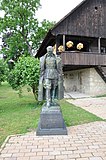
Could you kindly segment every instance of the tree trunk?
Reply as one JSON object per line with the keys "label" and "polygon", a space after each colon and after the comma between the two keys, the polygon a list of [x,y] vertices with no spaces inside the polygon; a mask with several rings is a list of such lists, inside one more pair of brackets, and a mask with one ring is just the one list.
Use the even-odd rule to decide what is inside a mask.
{"label": "tree trunk", "polygon": [[38,98],[36,88],[35,86],[32,86],[32,90],[34,95],[35,100],[38,101],[37,96]]}

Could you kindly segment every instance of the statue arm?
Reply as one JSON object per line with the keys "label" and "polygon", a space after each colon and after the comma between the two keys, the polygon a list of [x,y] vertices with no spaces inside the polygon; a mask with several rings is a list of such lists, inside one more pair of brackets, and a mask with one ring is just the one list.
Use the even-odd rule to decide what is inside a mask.
{"label": "statue arm", "polygon": [[44,69],[45,71],[44,64],[44,57],[41,57],[40,60],[40,76],[43,76],[44,74]]}
{"label": "statue arm", "polygon": [[60,78],[61,77],[63,76],[62,66],[62,62],[60,57],[58,57],[57,60],[57,70]]}

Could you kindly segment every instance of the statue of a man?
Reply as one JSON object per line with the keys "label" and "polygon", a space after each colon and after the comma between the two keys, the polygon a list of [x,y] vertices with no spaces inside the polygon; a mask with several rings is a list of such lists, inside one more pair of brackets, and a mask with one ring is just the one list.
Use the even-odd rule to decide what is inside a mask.
{"label": "statue of a man", "polygon": [[53,52],[53,48],[52,46],[48,46],[47,49],[47,54],[40,58],[40,75],[39,86],[38,97],[38,101],[46,100],[46,106],[49,107],[56,105],[55,99],[62,99],[64,96],[63,83],[62,70],[61,59],[60,57],[55,55]]}

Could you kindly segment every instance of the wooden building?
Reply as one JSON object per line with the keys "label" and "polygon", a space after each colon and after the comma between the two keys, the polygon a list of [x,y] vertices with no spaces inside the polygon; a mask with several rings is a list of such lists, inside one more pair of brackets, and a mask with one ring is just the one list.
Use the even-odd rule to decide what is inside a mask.
{"label": "wooden building", "polygon": [[[56,24],[53,28],[54,29],[49,30],[38,51],[36,57],[40,57],[44,55],[46,51],[47,46],[51,45],[52,46],[56,45],[56,54],[60,55],[62,59],[64,76],[64,81],[65,91],[67,92],[76,91],[89,94],[91,95],[95,95],[106,94],[106,0],[84,0],[75,8]],[[59,50],[61,47],[61,51]],[[60,48],[58,47],[61,46]]]}

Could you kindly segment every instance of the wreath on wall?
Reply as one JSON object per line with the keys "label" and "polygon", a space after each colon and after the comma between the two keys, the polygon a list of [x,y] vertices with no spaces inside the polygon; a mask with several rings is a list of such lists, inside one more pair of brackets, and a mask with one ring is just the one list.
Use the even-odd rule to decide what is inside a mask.
{"label": "wreath on wall", "polygon": [[83,43],[78,43],[77,46],[78,51],[79,50],[83,49],[84,46]]}
{"label": "wreath on wall", "polygon": [[59,53],[60,52],[63,52],[64,50],[63,44],[62,46],[61,44],[58,48]]}
{"label": "wreath on wall", "polygon": [[69,48],[73,47],[74,43],[72,41],[68,41],[66,44],[67,47]]}

